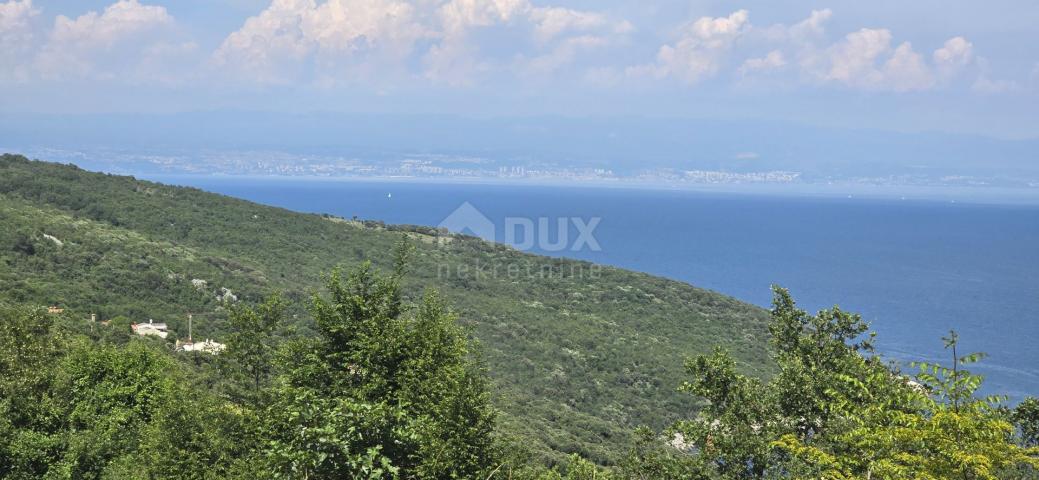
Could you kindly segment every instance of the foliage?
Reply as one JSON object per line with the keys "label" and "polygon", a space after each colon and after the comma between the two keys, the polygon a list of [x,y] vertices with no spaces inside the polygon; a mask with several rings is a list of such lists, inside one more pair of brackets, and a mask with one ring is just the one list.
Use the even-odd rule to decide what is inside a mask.
{"label": "foliage", "polygon": [[[981,378],[966,370],[981,354],[959,355],[955,333],[946,338],[951,365],[921,364],[914,381],[872,351],[872,336],[859,316],[835,307],[812,315],[798,308],[786,290],[775,289],[767,349],[759,311],[727,298],[669,281],[604,267],[594,279],[571,273],[584,263],[526,255],[474,239],[431,230],[292,213],[204,193],[3,156],[0,164],[0,256],[0,350],[0,478],[502,478],[529,480],[827,478],[1037,479],[1039,402],[1032,398],[1009,410],[999,397],[977,398]],[[170,351],[187,311],[204,312],[203,336],[225,338],[229,350],[220,356],[178,354]],[[175,330],[168,341],[130,336],[129,324],[149,318],[168,321]],[[319,284],[320,268],[341,262],[344,250],[354,257],[323,279],[325,294],[306,294]],[[518,278],[493,274],[502,265],[557,274]],[[668,362],[682,352],[692,353],[683,383]],[[66,306],[63,315],[2,302]],[[442,274],[445,266],[481,273],[470,278]],[[103,325],[87,321],[90,312],[111,320]],[[475,355],[471,335],[479,340],[484,357]],[[394,257],[383,254],[403,234]]]}
{"label": "foliage", "polygon": [[286,477],[330,478],[473,478],[490,470],[494,459],[492,439],[494,416],[482,371],[473,363],[464,332],[455,325],[455,318],[434,291],[427,292],[418,306],[403,302],[400,287],[405,261],[403,252],[392,275],[382,276],[367,263],[343,278],[337,269],[327,281],[328,298],[315,296],[312,308],[320,336],[295,342],[280,361],[284,374],[275,390],[273,403],[266,411],[266,432],[272,439],[267,453],[276,472]]}
{"label": "foliage", "polygon": [[[0,155],[0,287],[0,299],[19,304],[59,305],[86,324],[92,312],[101,320],[123,317],[131,322],[166,322],[172,330],[168,343],[187,337],[187,312],[195,313],[194,336],[229,343],[234,302],[218,298],[226,287],[244,304],[255,305],[279,291],[286,307],[274,343],[286,341],[290,330],[305,336],[317,336],[316,320],[306,306],[311,292],[323,286],[322,274],[337,264],[350,271],[369,259],[376,268],[393,269],[392,247],[403,234],[417,247],[411,260],[412,272],[400,286],[404,298],[421,298],[424,287],[434,286],[481,345],[504,436],[521,439],[541,462],[561,465],[572,452],[600,464],[615,464],[623,458],[636,425],[664,428],[693,406],[689,398],[673,389],[682,379],[682,367],[673,360],[686,354],[707,353],[716,344],[732,351],[742,373],[765,377],[772,369],[766,347],[766,312],[725,296],[666,279],[583,262],[530,255],[473,238],[422,227],[395,226],[286,211],[196,190],[83,171],[73,166],[30,161],[17,155]],[[126,322],[113,322],[95,328],[109,342],[124,343],[130,339]],[[231,371],[206,377],[204,384],[217,384]],[[244,384],[233,396],[247,396],[254,388]],[[191,358],[206,369],[208,360],[202,355]]]}
{"label": "foliage", "polygon": [[1023,445],[1029,447],[1039,447],[1039,399],[1031,397],[1021,402],[1013,411],[1012,418],[1020,431]]}
{"label": "foliage", "polygon": [[276,334],[283,320],[285,306],[279,295],[273,295],[255,308],[242,305],[232,307],[228,323],[232,331],[228,334],[226,354],[222,356],[225,366],[225,375],[243,374],[247,377],[250,389],[248,396],[255,398],[270,379],[274,358],[278,345]]}
{"label": "foliage", "polygon": [[676,428],[711,469],[711,478],[817,478],[836,479],[969,478],[973,479],[1028,478],[1029,470],[1039,464],[1039,450],[1022,448],[1014,440],[1014,428],[1000,409],[1000,398],[975,398],[975,393],[982,380],[963,368],[981,358],[981,354],[957,355],[955,333],[945,340],[954,360],[951,367],[921,363],[916,383],[872,353],[872,335],[862,338],[869,328],[859,317],[836,308],[811,315],[797,308],[787,291],[776,288],[770,328],[779,374],[767,385],[736,373],[732,359],[720,349],[710,356],[697,356],[686,365],[691,378],[682,388],[708,401],[696,419],[676,423]]}
{"label": "foliage", "polygon": [[179,364],[166,354],[141,341],[122,346],[99,344],[82,337],[60,335],[54,321],[40,310],[2,307],[0,311],[0,419],[0,478],[208,478],[225,476],[237,454],[233,442],[233,415],[221,409],[206,393],[190,390]]}

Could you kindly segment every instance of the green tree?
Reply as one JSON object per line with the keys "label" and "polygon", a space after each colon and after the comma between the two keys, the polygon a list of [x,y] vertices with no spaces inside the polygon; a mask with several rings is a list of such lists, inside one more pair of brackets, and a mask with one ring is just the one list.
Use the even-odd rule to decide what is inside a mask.
{"label": "green tree", "polygon": [[255,307],[241,306],[237,305],[232,308],[229,319],[230,333],[227,340],[227,349],[223,357],[229,365],[233,366],[233,371],[244,373],[248,378],[252,397],[258,395],[262,386],[266,384],[270,377],[277,346],[276,332],[282,322],[285,306],[279,295],[273,295],[263,303]]}
{"label": "green tree", "polygon": [[242,455],[232,440],[238,438],[235,414],[205,392],[192,389],[182,367],[165,350],[139,340],[120,345],[95,342],[83,335],[68,335],[54,326],[53,317],[37,309],[0,306],[0,478],[216,478],[228,473],[234,458]]}
{"label": "green tree", "polygon": [[61,343],[51,335],[52,319],[39,308],[14,307],[0,304],[0,478],[40,478],[47,472],[62,448],[63,400],[55,391],[55,365],[61,358]]}
{"label": "green tree", "polygon": [[270,439],[267,455],[275,474],[286,477],[329,478],[473,478],[492,468],[494,413],[489,402],[484,372],[474,361],[464,332],[456,325],[456,318],[433,291],[428,291],[417,306],[404,301],[401,286],[409,250],[402,241],[392,275],[380,275],[367,262],[344,278],[337,269],[327,280],[328,296],[314,296],[312,310],[320,336],[290,343],[279,360],[280,370],[274,403],[265,411],[270,420],[265,432]]}
{"label": "green tree", "polygon": [[1039,447],[1039,399],[1033,397],[1029,397],[1021,402],[1013,411],[1012,418],[1016,425],[1021,435],[1022,444],[1027,447]]}
{"label": "green tree", "polygon": [[692,379],[681,387],[707,401],[696,419],[679,422],[674,428],[709,467],[711,478],[787,478],[876,479],[928,478],[996,479],[1008,472],[1022,472],[1035,465],[1038,450],[1022,448],[1013,441],[1014,430],[999,407],[1001,398],[977,398],[975,394],[983,379],[963,368],[981,358],[981,354],[958,355],[956,334],[944,339],[954,358],[952,367],[921,363],[916,383],[872,353],[872,336],[859,316],[835,308],[812,315],[797,308],[787,291],[776,288],[770,330],[779,374],[766,385],[738,373],[736,363],[722,350],[692,359],[686,366]]}

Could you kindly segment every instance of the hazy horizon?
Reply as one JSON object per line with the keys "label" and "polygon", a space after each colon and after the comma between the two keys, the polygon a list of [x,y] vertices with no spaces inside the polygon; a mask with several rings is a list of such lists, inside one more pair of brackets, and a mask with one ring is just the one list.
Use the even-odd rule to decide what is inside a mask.
{"label": "hazy horizon", "polygon": [[200,173],[340,176],[506,178],[712,183],[784,183],[1008,187],[1039,191],[1039,52],[1021,46],[1039,44],[1039,3],[1014,0],[996,6],[930,1],[912,3],[797,0],[778,6],[769,2],[665,1],[638,6],[619,1],[535,0],[226,0],[222,1],[0,0],[0,124],[0,148],[51,160],[128,173]]}

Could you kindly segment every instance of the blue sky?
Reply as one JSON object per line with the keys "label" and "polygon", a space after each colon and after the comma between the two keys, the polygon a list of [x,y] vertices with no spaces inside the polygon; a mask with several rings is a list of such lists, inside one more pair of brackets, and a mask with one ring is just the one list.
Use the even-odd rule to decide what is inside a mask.
{"label": "blue sky", "polygon": [[485,116],[541,115],[682,117],[781,121],[852,128],[969,133],[1008,138],[1039,138],[1039,3],[1032,0],[972,1],[683,1],[389,0],[292,0],[62,1],[0,0],[0,108],[3,113],[153,113],[213,110],[309,111],[455,114]]}

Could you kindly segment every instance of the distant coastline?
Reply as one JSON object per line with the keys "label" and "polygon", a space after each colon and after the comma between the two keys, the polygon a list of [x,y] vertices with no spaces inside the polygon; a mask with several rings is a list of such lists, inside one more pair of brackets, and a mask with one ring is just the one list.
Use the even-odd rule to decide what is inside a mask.
{"label": "distant coastline", "polygon": [[268,175],[215,173],[206,174],[110,172],[163,183],[179,184],[177,179],[186,180],[205,178],[225,180],[324,182],[406,183],[441,185],[496,185],[574,188],[611,188],[641,190],[684,191],[723,194],[781,196],[817,198],[852,198],[894,201],[917,201],[972,204],[1039,206],[1039,188],[1024,188],[985,186],[878,185],[851,183],[815,183],[805,182],[778,184],[762,183],[725,183],[655,182],[632,179],[592,180],[560,180],[529,178],[459,177],[379,176]]}

